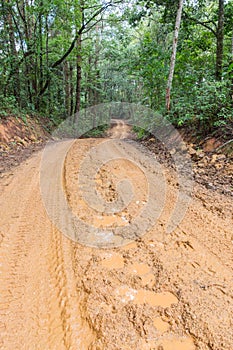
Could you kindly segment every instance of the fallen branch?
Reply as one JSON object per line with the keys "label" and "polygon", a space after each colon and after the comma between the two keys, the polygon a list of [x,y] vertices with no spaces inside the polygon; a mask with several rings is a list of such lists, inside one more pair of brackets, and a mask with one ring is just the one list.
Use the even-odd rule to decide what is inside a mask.
{"label": "fallen branch", "polygon": [[233,143],[233,139],[232,139],[228,141],[222,145],[217,148],[216,151],[217,152],[222,149],[226,146],[231,143]]}

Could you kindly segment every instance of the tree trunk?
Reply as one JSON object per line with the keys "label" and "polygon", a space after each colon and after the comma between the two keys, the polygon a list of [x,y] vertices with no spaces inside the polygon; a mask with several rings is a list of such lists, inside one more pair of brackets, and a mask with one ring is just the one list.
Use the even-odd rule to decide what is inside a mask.
{"label": "tree trunk", "polygon": [[[6,16],[5,18],[7,22],[7,24],[9,35],[10,50],[11,56],[11,66],[12,76],[14,77],[13,86],[13,93],[19,106],[21,105],[20,92],[20,79],[18,61],[18,52],[17,54],[15,39],[13,22],[11,12],[10,4],[9,0],[7,0],[7,7]],[[2,5],[5,10],[4,2],[3,0]]]}
{"label": "tree trunk", "polygon": [[[34,31],[36,27],[35,24],[35,18],[31,15],[29,10],[32,6],[30,1],[28,0],[23,0],[22,3],[22,18],[24,27],[25,35],[25,41],[27,48],[28,51],[34,51],[35,49],[36,38],[36,34]],[[38,67],[37,62],[35,62],[37,58],[37,56],[30,56],[27,58],[26,69],[28,77],[30,90],[29,92],[29,96],[31,100],[31,103],[37,104],[38,89],[37,72]]]}
{"label": "tree trunk", "polygon": [[[40,0],[40,9],[38,21],[39,23],[39,64],[39,83],[38,81],[39,92],[43,87],[43,75],[44,77],[43,70],[43,30],[42,26],[43,8],[43,0]],[[40,110],[40,104],[41,96],[37,95],[36,98],[36,109],[39,110]]]}
{"label": "tree trunk", "polygon": [[[40,40],[39,47],[39,88],[40,90],[43,86],[43,41],[42,24],[42,9],[41,12],[39,16],[39,42]],[[41,0],[41,7],[43,6],[43,2]]]}
{"label": "tree trunk", "polygon": [[92,57],[93,56],[89,55],[88,60],[88,64],[89,70],[87,74],[87,77],[86,82],[88,87],[87,90],[88,99],[87,97],[88,102],[88,106],[92,106],[94,102],[92,101],[94,100],[93,97],[92,80],[91,77],[92,61]]}
{"label": "tree trunk", "polygon": [[[81,88],[82,70],[82,66],[81,68],[82,60],[82,51],[81,53],[82,47],[82,30],[78,30],[76,34],[77,42],[76,41],[77,48],[76,72],[76,93],[75,106],[74,110],[75,114],[79,113],[81,106]],[[84,29],[84,24],[85,20],[84,15],[84,1],[86,0],[80,0],[79,5],[79,9],[81,16],[81,24]]]}
{"label": "tree trunk", "polygon": [[179,5],[176,18],[176,21],[174,34],[172,52],[170,66],[170,70],[167,84],[166,95],[166,108],[168,112],[170,110],[171,92],[172,85],[174,73],[176,58],[177,46],[178,42],[178,38],[181,21],[182,12],[183,6],[183,0],[179,0]]}
{"label": "tree trunk", "polygon": [[77,113],[80,111],[81,105],[81,88],[82,70],[81,66],[82,60],[82,56],[81,52],[82,44],[82,40],[81,33],[77,41],[77,47],[78,51],[77,56],[77,67],[76,86],[76,98],[75,109],[75,113]]}
{"label": "tree trunk", "polygon": [[218,20],[217,35],[217,40],[216,59],[216,73],[215,73],[217,82],[222,80],[222,75],[223,55],[223,51],[224,31],[224,0],[219,0]]}
{"label": "tree trunk", "polygon": [[[45,20],[46,38],[45,44],[46,50],[46,65],[45,80],[48,81],[49,81],[49,24],[49,16],[47,12]],[[49,115],[51,115],[53,113],[52,106],[52,98],[50,88],[50,82],[49,82],[48,87],[48,97],[47,110]]]}
{"label": "tree trunk", "polygon": [[73,67],[71,62],[70,67],[70,80],[69,84],[70,94],[70,112],[69,110],[70,117],[73,113],[74,106],[73,95],[74,91],[72,90],[74,90],[73,85]]}
{"label": "tree trunk", "polygon": [[[96,36],[95,49],[95,53],[94,68],[96,81],[95,82],[94,99],[94,105],[97,105],[99,102],[100,96],[99,92],[100,86],[99,82],[100,76],[100,72],[98,66],[99,57],[100,49],[99,31],[99,25],[96,25]],[[96,126],[94,121],[94,127]]]}
{"label": "tree trunk", "polygon": [[73,70],[72,63],[65,61],[63,67],[64,83],[65,101],[65,107],[67,116],[71,116],[73,113]]}
{"label": "tree trunk", "polygon": [[67,61],[65,61],[63,66],[64,80],[65,98],[65,106],[66,114],[69,115],[70,111],[70,94],[69,77],[69,65]]}
{"label": "tree trunk", "polygon": [[[233,67],[232,67],[230,71],[231,77],[231,93],[232,105],[233,103]],[[233,31],[232,33],[232,41],[231,45],[232,43],[231,50],[231,64],[233,65]]]}

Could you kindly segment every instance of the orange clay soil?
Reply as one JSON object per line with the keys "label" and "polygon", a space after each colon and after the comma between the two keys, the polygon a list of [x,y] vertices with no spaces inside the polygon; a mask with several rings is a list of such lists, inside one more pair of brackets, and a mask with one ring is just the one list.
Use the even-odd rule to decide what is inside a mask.
{"label": "orange clay soil", "polygon": [[[125,349],[142,350],[146,349],[169,350],[232,350],[232,292],[233,288],[232,275],[232,203],[229,197],[208,191],[208,207],[206,203],[207,193],[202,194],[202,189],[196,184],[190,206],[181,224],[170,234],[165,234],[165,226],[175,201],[176,179],[171,170],[163,168],[167,183],[166,204],[159,219],[151,230],[137,240],[125,246],[109,249],[100,249],[83,246],[65,237],[49,220],[42,202],[39,183],[41,151],[9,173],[5,173],[0,182],[1,199],[0,264],[0,333],[0,349],[9,350],[73,350],[121,350]],[[67,154],[64,167],[64,190],[73,213],[97,228],[127,225],[145,203],[146,183],[142,171],[124,157],[128,147],[127,141],[121,140],[117,151],[113,146],[109,150],[115,158],[120,151],[121,157],[106,164],[100,169],[95,179],[97,189],[106,201],[111,202],[117,198],[117,182],[121,177],[130,176],[135,189],[135,196],[128,207],[118,214],[105,214],[88,207],[82,198],[78,186],[79,167],[87,152],[107,139],[82,139],[75,142]],[[127,138],[128,127],[117,121],[109,138]],[[137,143],[131,142],[135,163],[141,150]],[[222,211],[214,210],[217,203],[221,203]]]}

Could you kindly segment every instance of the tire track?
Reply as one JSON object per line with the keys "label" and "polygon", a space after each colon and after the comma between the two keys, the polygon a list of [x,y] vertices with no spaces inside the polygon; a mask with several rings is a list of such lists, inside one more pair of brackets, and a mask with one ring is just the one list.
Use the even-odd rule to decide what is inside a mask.
{"label": "tire track", "polygon": [[80,317],[79,303],[72,264],[72,251],[70,241],[64,237],[50,222],[42,205],[39,188],[39,156],[31,159],[21,170],[16,171],[16,175],[4,191],[4,201],[1,206],[3,215],[0,221],[3,234],[3,239],[0,250],[1,254],[1,285],[0,289],[2,298],[0,305],[0,328],[2,332],[2,338],[0,342],[0,348],[6,350],[18,349],[23,350],[45,350],[86,349],[93,336],[88,327]]}

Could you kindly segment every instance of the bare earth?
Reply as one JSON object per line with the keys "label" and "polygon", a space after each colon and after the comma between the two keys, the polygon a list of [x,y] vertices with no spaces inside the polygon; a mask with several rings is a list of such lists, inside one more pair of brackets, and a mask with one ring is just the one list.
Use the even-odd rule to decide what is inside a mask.
{"label": "bare earth", "polygon": [[[144,350],[231,350],[233,342],[232,263],[233,223],[231,198],[208,190],[208,206],[206,202],[207,194],[197,185],[195,186],[192,201],[182,223],[170,234],[165,234],[165,227],[176,199],[177,185],[175,174],[163,166],[167,184],[166,203],[161,215],[152,229],[142,237],[125,246],[111,249],[100,249],[83,246],[65,237],[50,221],[42,202],[40,190],[40,164],[42,152],[39,152],[21,165],[12,172],[5,173],[0,182],[1,199],[0,260],[1,281],[0,286],[0,349],[7,350],[83,350],[119,350],[123,349]],[[78,183],[79,168],[88,151],[107,139],[85,139],[75,141],[65,160],[64,190],[73,213],[87,223],[100,228],[125,225],[138,213],[146,200],[146,182],[140,169],[134,166],[143,151],[136,142],[122,140],[130,134],[130,128],[119,120],[108,135],[110,139],[119,138],[118,147],[109,147],[108,152],[118,159],[103,165],[95,179],[97,189],[108,203],[117,199],[116,181],[126,176],[131,177],[135,190],[135,197],[124,211],[116,215],[107,215],[88,207],[79,192]],[[135,160],[135,164],[126,160],[129,147]],[[219,202],[222,210],[217,210]]]}

